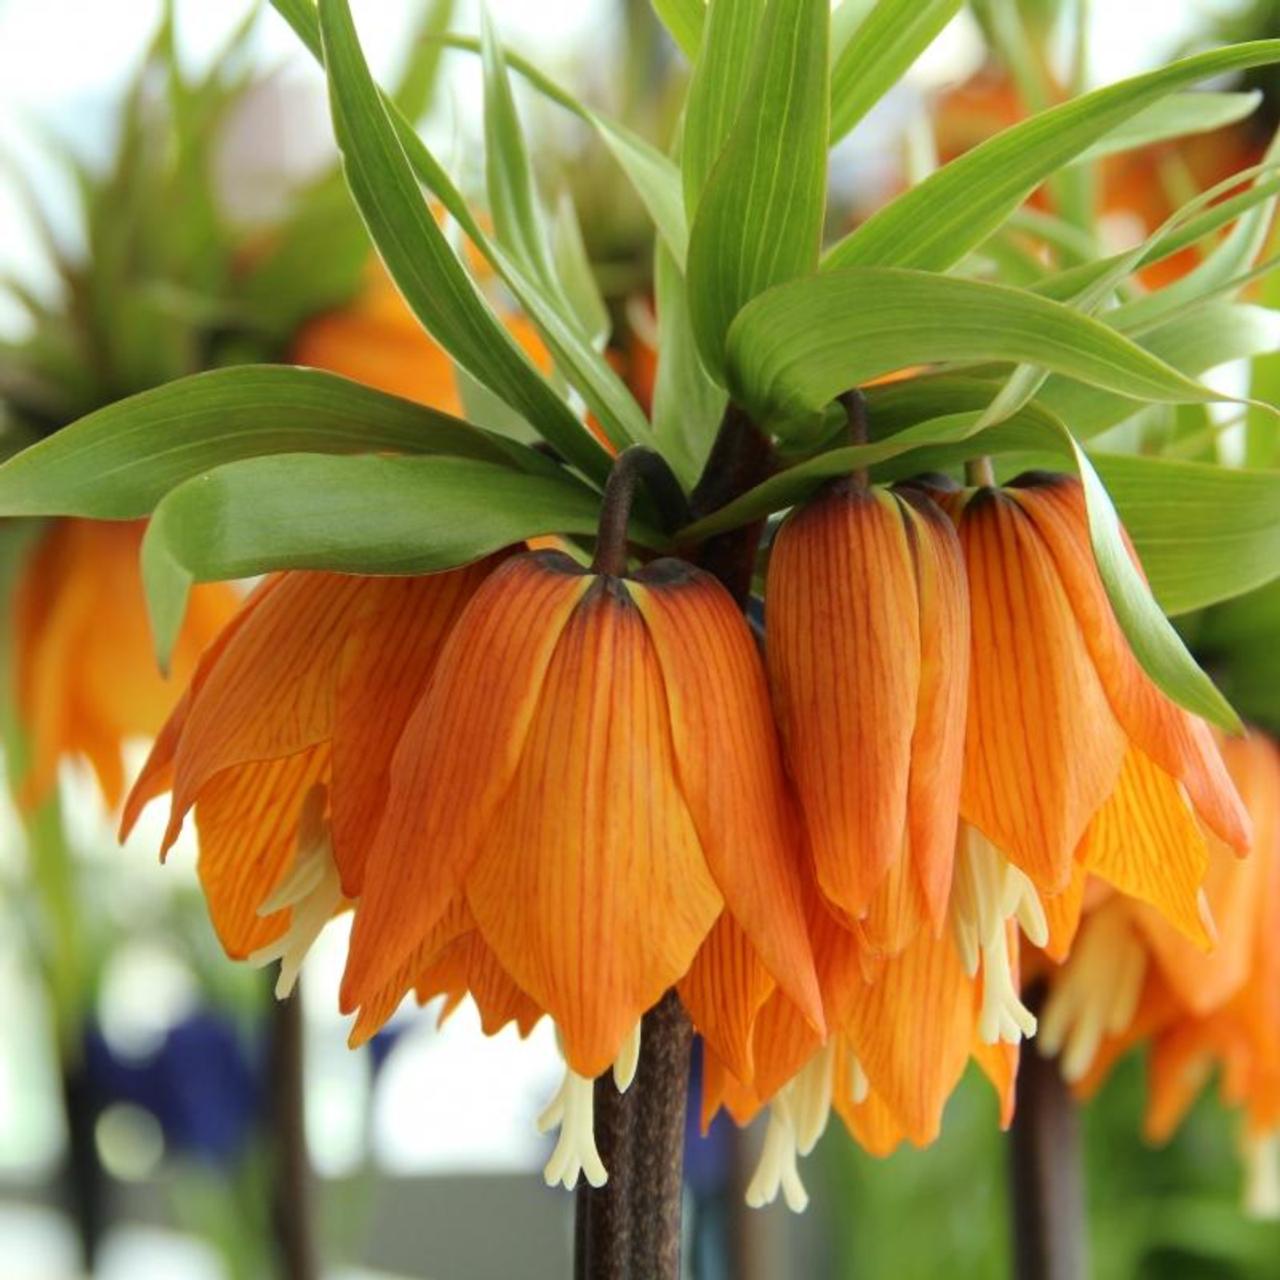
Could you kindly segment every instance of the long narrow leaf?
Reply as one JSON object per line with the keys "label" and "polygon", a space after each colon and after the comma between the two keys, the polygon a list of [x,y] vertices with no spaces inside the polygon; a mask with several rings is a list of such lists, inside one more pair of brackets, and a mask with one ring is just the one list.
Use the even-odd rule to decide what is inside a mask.
{"label": "long narrow leaf", "polygon": [[692,228],[687,274],[690,312],[699,349],[709,370],[722,375],[724,335],[741,307],[767,288],[813,271],[817,266],[825,207],[829,0],[771,0],[756,43],[752,74],[733,130],[703,192]]}
{"label": "long narrow leaf", "polygon": [[74,422],[0,466],[0,516],[76,515],[106,520],[145,517],[169,490],[209,468],[246,458],[299,451],[336,454],[368,452],[444,453],[544,472],[549,461],[534,452],[427,407],[383,393],[329,373],[283,366],[248,366],[196,374],[112,404]]}
{"label": "long narrow leaf", "polygon": [[599,478],[607,472],[608,458],[538,372],[481,295],[427,207],[361,51],[346,0],[320,0],[319,15],[335,130],[352,194],[393,279],[422,323],[458,362],[531,421],[564,456],[587,473]]}
{"label": "long narrow leaf", "polygon": [[795,423],[810,423],[840,392],[897,369],[936,362],[996,360],[1035,364],[1137,400],[1205,402],[1218,397],[1113,330],[1064,306],[1015,289],[929,273],[891,268],[852,268],[778,286],[750,303],[733,323],[728,340],[730,391],[759,420],[780,429]]}
{"label": "long narrow leaf", "polygon": [[1004,131],[955,159],[875,214],[829,252],[823,264],[830,269],[855,265],[889,265],[946,270],[989,236],[1042,181],[1151,104],[1188,85],[1217,74],[1280,61],[1280,39],[1218,49],[1181,60],[1160,69],[1102,88],[1050,109]]}
{"label": "long narrow leaf", "polygon": [[830,141],[835,142],[846,136],[897,81],[959,11],[963,0],[879,0],[857,26],[848,42],[836,56],[831,75]]}

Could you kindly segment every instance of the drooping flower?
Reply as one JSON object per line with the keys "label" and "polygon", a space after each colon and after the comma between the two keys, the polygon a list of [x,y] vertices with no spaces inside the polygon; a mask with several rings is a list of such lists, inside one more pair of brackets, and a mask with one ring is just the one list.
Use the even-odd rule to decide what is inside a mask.
{"label": "drooping flower", "polygon": [[138,557],[144,526],[140,523],[59,519],[48,526],[26,560],[14,597],[18,709],[30,743],[30,766],[18,785],[21,803],[35,807],[52,788],[60,759],[81,756],[89,760],[108,805],[118,805],[125,786],[121,750],[127,738],[154,736],[175,702],[201,651],[235,610],[236,595],[223,585],[197,586],[173,655],[171,677],[159,674],[148,629]]}
{"label": "drooping flower", "polygon": [[433,670],[446,635],[469,598],[501,558],[495,557],[454,571],[419,577],[371,577],[290,571],[266,578],[203,655],[187,689],[161,732],[125,807],[122,829],[127,835],[147,801],[168,790],[173,792],[163,851],[168,852],[193,805],[199,838],[199,874],[216,932],[232,958],[283,959],[281,992],[290,987],[306,948],[336,909],[360,894],[366,854],[387,792],[387,772],[398,737]]}
{"label": "drooping flower", "polygon": [[[1034,472],[1001,489],[986,487],[938,495],[957,525],[968,571],[973,654],[960,812],[1007,859],[1028,876],[1047,905],[1059,897],[1078,907],[1083,872],[1093,873],[1127,895],[1149,902],[1186,935],[1205,947],[1211,938],[1199,902],[1209,855],[1201,825],[1239,852],[1249,845],[1249,822],[1207,725],[1166,698],[1137,662],[1112,610],[1092,555],[1082,490],[1074,478]],[[1058,955],[1069,945],[1075,915],[1060,911],[1053,930]]]}
{"label": "drooping flower", "polygon": [[893,954],[907,945],[923,922],[940,932],[945,924],[956,839],[968,677],[968,601],[958,540],[943,513],[927,498],[841,480],[791,514],[776,536],[770,558],[766,623],[770,679],[789,770],[796,784],[820,890],[831,907],[873,947]]}
{"label": "drooping flower", "polygon": [[1145,1128],[1148,1139],[1161,1143],[1171,1136],[1217,1065],[1225,1104],[1243,1111],[1247,1206],[1257,1213],[1280,1216],[1280,995],[1280,749],[1256,731],[1245,739],[1225,741],[1222,752],[1255,824],[1255,846],[1245,859],[1210,835],[1211,860],[1204,893],[1220,934],[1215,950],[1203,954],[1148,906],[1111,894],[1088,910],[1066,964],[1043,971],[1049,989],[1042,1020],[1041,1051],[1060,1053],[1063,1073],[1086,1098],[1101,1084],[1118,1058],[1134,1045],[1149,1041],[1149,1097]]}
{"label": "drooping flower", "polygon": [[[342,990],[343,1008],[358,1009],[367,1032],[385,1014],[452,935],[478,937],[503,973],[555,1022],[566,1063],[565,1084],[548,1119],[563,1121],[557,1166],[600,1180],[591,1131],[592,1079],[613,1066],[620,1084],[629,1079],[640,1016],[688,974],[699,952],[719,982],[715,1004],[747,999],[730,958],[739,952],[717,941],[736,932],[819,1035],[824,1021],[801,904],[795,831],[760,660],[746,623],[728,593],[710,575],[674,560],[657,561],[630,577],[586,571],[562,553],[538,552],[513,557],[480,588],[447,640],[432,681],[407,724],[394,759],[384,818],[370,849]],[[728,1012],[710,1032],[722,1044],[724,1027],[749,1025],[750,1013]],[[698,1000],[687,1000],[699,1026]]]}

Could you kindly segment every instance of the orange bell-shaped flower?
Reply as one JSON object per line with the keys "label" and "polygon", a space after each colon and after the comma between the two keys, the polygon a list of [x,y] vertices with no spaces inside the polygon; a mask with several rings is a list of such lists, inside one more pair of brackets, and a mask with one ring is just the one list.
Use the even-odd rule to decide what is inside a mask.
{"label": "orange bell-shaped flower", "polygon": [[820,1029],[823,1015],[800,903],[790,810],[761,665],[748,629],[728,593],[709,575],[673,560],[658,561],[629,578],[585,571],[559,552],[516,555],[487,581],[457,623],[395,755],[385,816],[370,850],[343,988],[343,1006],[355,1009],[428,961],[440,927],[465,897],[466,910],[505,972],[556,1022],[570,1072],[583,1080],[598,1075],[617,1059],[644,1012],[685,975],[723,911],[741,927],[773,977]]}
{"label": "orange bell-shaped flower", "polygon": [[[1202,947],[1210,940],[1199,899],[1209,856],[1200,823],[1239,852],[1249,847],[1249,822],[1208,726],[1166,697],[1140,666],[1115,618],[1092,555],[1082,489],[1076,479],[1033,473],[1001,489],[987,487],[939,496],[957,525],[967,565],[972,625],[972,662],[960,812],[1001,854],[1028,875],[1046,903],[1078,886],[1081,868],[1153,906]],[[1057,931],[1064,947],[1074,922],[1067,918]]]}
{"label": "orange bell-shaped flower", "polygon": [[940,933],[945,922],[956,841],[969,667],[969,614],[963,562],[954,529],[936,505],[921,493],[869,488],[851,480],[835,482],[789,517],[775,536],[769,568],[766,622],[769,669],[779,726],[807,828],[819,887],[829,904],[874,947],[892,954],[906,946],[924,921]]}

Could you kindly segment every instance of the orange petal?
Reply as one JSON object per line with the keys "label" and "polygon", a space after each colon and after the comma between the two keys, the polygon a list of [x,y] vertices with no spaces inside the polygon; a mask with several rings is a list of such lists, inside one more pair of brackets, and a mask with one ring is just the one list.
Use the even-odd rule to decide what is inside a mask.
{"label": "orange petal", "polygon": [[1067,958],[1078,929],[1085,904],[1088,871],[1078,858],[1073,864],[1071,878],[1065,890],[1053,895],[1041,894],[1040,898],[1048,929],[1048,940],[1042,952],[1054,961],[1060,963]]}
{"label": "orange petal", "polygon": [[419,1002],[424,1004],[438,994],[446,994],[452,1002],[464,993],[471,996],[479,1012],[483,1033],[495,1036],[508,1022],[514,1022],[521,1036],[527,1036],[542,1016],[542,1010],[512,980],[478,932],[474,930],[463,935],[439,954],[418,976],[415,982],[415,992]]}
{"label": "orange petal", "polygon": [[1061,892],[1070,882],[1073,853],[1091,819],[1112,790],[1122,762],[1126,742],[1107,703],[1054,564],[1038,534],[1016,503],[1001,491],[985,489],[976,492],[964,508],[959,527],[969,572],[973,644],[962,814],[1047,893]]}
{"label": "orange petal", "polygon": [[860,490],[846,485],[832,489],[789,516],[775,539],[769,569],[767,627],[770,676],[789,767],[799,793],[821,890],[853,922],[863,915],[890,865],[904,854],[911,743],[916,719],[921,647],[916,575],[902,510],[896,497],[883,490]]}
{"label": "orange petal", "polygon": [[195,698],[227,647],[271,591],[280,583],[284,575],[274,575],[265,579],[240,606],[238,610],[205,649],[193,670],[189,681],[158,734],[147,759],[124,804],[119,835],[122,841],[128,837],[147,802],[172,789],[175,757]]}
{"label": "orange petal", "polygon": [[467,877],[467,895],[481,932],[511,976],[556,1020],[567,1062],[579,1075],[596,1076],[608,1067],[642,1014],[685,974],[724,904],[707,867],[695,825],[679,786],[662,670],[640,613],[617,579],[595,578],[564,630],[549,666],[518,770]]}
{"label": "orange petal", "polygon": [[300,572],[283,575],[270,592],[264,594],[208,667],[189,704],[174,761],[174,796],[169,838],[175,835],[183,816],[211,777],[230,767],[292,755],[326,741],[332,732],[338,662],[371,578]]}
{"label": "orange petal", "polygon": [[[376,1034],[399,1007],[408,992],[414,988],[436,959],[451,948],[452,944],[475,929],[475,922],[464,896],[457,895],[429,933],[405,959],[391,977],[361,1005],[348,1039],[349,1048],[357,1048]],[[454,987],[440,986],[429,994],[448,994],[452,1002],[460,1001],[466,994],[465,980]],[[361,908],[357,905],[357,919]]]}
{"label": "orange petal", "polygon": [[969,1054],[975,1026],[975,987],[965,975],[950,936],[935,938],[930,931],[922,931],[903,953],[884,962],[879,977],[866,988],[864,1000],[853,1004],[844,1029],[873,1090],[881,1096],[914,1144],[925,1145],[938,1136],[944,1104],[963,1073]]}
{"label": "orange petal", "polygon": [[554,552],[514,556],[489,576],[464,611],[443,646],[431,684],[411,716],[393,758],[386,809],[366,862],[364,889],[353,930],[340,1004],[347,1012],[371,998],[421,942],[462,889],[464,876],[512,783],[560,632],[592,580]]}
{"label": "orange petal", "polygon": [[670,559],[646,567],[628,589],[643,617],[662,672],[680,787],[699,836],[705,859],[728,907],[774,978],[820,1032],[823,1028],[822,1005],[804,920],[799,877],[802,849],[784,775],[763,665],[743,615],[727,592],[712,576]]}
{"label": "orange petal", "polygon": [[345,895],[354,898],[360,895],[366,856],[386,804],[392,756],[409,718],[425,690],[444,643],[462,609],[499,560],[492,558],[457,570],[422,577],[371,579],[340,659],[333,732],[334,782],[332,797],[333,847]]}
{"label": "orange petal", "polygon": [[680,981],[677,988],[696,1030],[740,1081],[753,1078],[752,1035],[758,1013],[776,986],[754,947],[731,913],[726,909],[703,942],[687,974]]}
{"label": "orange petal", "polygon": [[1179,786],[1135,747],[1128,752],[1113,794],[1092,821],[1078,856],[1086,869],[1130,896],[1152,904],[1168,921],[1204,950],[1212,944],[1200,892],[1208,861],[1205,838]]}
{"label": "orange petal", "polygon": [[717,1111],[723,1107],[738,1126],[745,1128],[763,1108],[764,1104],[749,1085],[744,1084],[733,1075],[706,1042],[701,1045],[702,1057],[702,1086],[700,1104],[700,1125],[702,1133],[706,1134]]}
{"label": "orange petal", "polygon": [[968,587],[962,550],[953,525],[931,500],[906,490],[903,503],[910,514],[919,593],[921,657],[919,698],[911,751],[911,768],[908,792],[908,840],[911,869],[935,931],[941,932],[945,925],[957,835],[969,686],[970,652],[970,621]]}
{"label": "orange petal", "polygon": [[995,1090],[999,1104],[999,1122],[1002,1129],[1007,1130],[1012,1123],[1016,1101],[1016,1083],[1020,1052],[1020,1045],[1003,1042],[990,1045],[975,1035],[971,1048],[972,1055]]}
{"label": "orange petal", "polygon": [[313,785],[326,779],[329,772],[328,747],[318,747],[278,760],[248,764],[219,773],[203,788],[195,810],[199,837],[198,873],[214,927],[229,957],[239,960],[284,934],[288,917],[281,911],[264,918],[257,911],[291,867],[296,851],[299,817],[304,797]]}
{"label": "orange petal", "polygon": [[1129,737],[1161,769],[1184,784],[1198,813],[1219,837],[1242,852],[1249,844],[1249,821],[1206,724],[1169,700],[1143,671],[1116,620],[1093,558],[1082,489],[1074,477],[1041,475],[1022,478],[1009,493],[1031,519],[1050,550],[1115,715]]}

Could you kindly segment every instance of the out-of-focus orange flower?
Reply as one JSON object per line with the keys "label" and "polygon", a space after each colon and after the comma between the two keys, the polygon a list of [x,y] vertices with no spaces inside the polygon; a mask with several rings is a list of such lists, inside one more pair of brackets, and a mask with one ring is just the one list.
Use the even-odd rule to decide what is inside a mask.
{"label": "out-of-focus orange flower", "polygon": [[961,814],[1001,855],[1027,874],[1046,903],[1064,894],[1071,905],[1059,922],[1053,944],[1059,956],[1070,941],[1084,872],[1096,875],[1126,894],[1152,904],[1180,931],[1204,948],[1212,939],[1199,894],[1209,860],[1204,827],[1240,853],[1249,847],[1249,821],[1207,725],[1169,700],[1139,666],[1112,611],[1092,555],[1082,489],[1074,478],[1036,473],[1000,489],[987,487],[941,495],[957,525],[968,571],[972,625],[972,663]]}
{"label": "out-of-focus orange flower", "polygon": [[235,592],[222,585],[196,587],[173,655],[172,674],[167,680],[159,674],[149,633],[138,557],[144,524],[61,519],[50,524],[28,558],[16,590],[15,607],[18,706],[31,746],[30,768],[18,785],[21,804],[33,807],[49,794],[61,758],[79,755],[90,761],[108,805],[118,805],[124,786],[121,746],[125,739],[155,735],[176,700],[202,649],[237,608]]}
{"label": "out-of-focus orange flower", "polygon": [[1116,1060],[1137,1043],[1150,1040],[1148,1109],[1144,1126],[1149,1140],[1162,1143],[1173,1133],[1216,1066],[1220,1067],[1223,1101],[1244,1112],[1248,1166],[1247,1200],[1255,1211],[1279,1215],[1280,1093],[1280,751],[1262,733],[1224,743],[1223,753],[1255,823],[1253,852],[1243,860],[1214,838],[1205,895],[1219,927],[1219,946],[1207,955],[1198,951],[1149,908],[1111,894],[1088,913],[1068,961],[1043,973],[1050,987],[1041,1027],[1041,1051],[1062,1054],[1062,1071],[1087,1098],[1102,1083]]}
{"label": "out-of-focus orange flower", "polygon": [[430,677],[447,633],[468,600],[499,560],[495,557],[458,570],[411,579],[287,571],[264,580],[201,658],[187,689],[161,732],[124,809],[123,830],[127,835],[147,800],[169,790],[173,795],[163,851],[169,850],[193,805],[198,833],[200,879],[219,938],[232,958],[284,959],[279,990],[287,991],[309,946],[334,911],[361,893],[365,856],[386,799],[388,766],[401,731]]}
{"label": "out-of-focus orange flower", "polygon": [[792,514],[777,533],[770,558],[766,623],[769,669],[779,727],[806,824],[819,887],[829,904],[876,950],[900,952],[926,920],[940,933],[945,922],[955,848],[969,667],[968,597],[959,543],[950,522],[928,497],[838,481]]}
{"label": "out-of-focus orange flower", "polygon": [[[479,590],[446,642],[434,678],[408,723],[393,762],[385,815],[371,847],[342,990],[344,1008],[362,1008],[363,1033],[376,1029],[368,1005],[387,1010],[453,934],[484,942],[500,967],[556,1024],[566,1062],[566,1080],[549,1119],[562,1127],[548,1180],[603,1179],[592,1133],[591,1079],[613,1065],[620,1084],[631,1078],[640,1017],[702,957],[702,978],[718,983],[718,1005],[754,999],[742,980],[740,940],[820,1036],[824,1019],[801,903],[795,831],[761,662],[746,623],[728,593],[710,575],[675,561],[656,561],[629,579],[585,571],[561,553],[539,552],[513,557]],[[713,1015],[707,1028],[694,991],[689,1001],[695,1023],[721,1045],[752,1020],[753,1008]]]}
{"label": "out-of-focus orange flower", "polygon": [[[410,399],[461,417],[462,406],[452,362],[447,353],[424,331],[380,265],[372,265],[365,290],[349,306],[311,319],[297,334],[291,356],[296,363],[337,373],[379,390]],[[552,358],[531,323],[522,315],[514,312],[503,315],[504,324],[537,368],[546,375],[552,371]]]}
{"label": "out-of-focus orange flower", "polygon": [[[1208,190],[1261,161],[1264,150],[1246,124],[1136,148],[1106,157],[1100,163],[1098,209],[1119,247],[1128,247],[1157,230],[1190,193]],[[1029,115],[1012,77],[1001,68],[989,66],[938,96],[933,109],[935,141],[940,161],[946,163]],[[1202,260],[1204,249],[1193,245],[1142,269],[1137,276],[1149,289],[1161,288],[1185,275]],[[1041,186],[1030,198],[1031,205],[1048,210],[1054,206],[1049,189]],[[1061,92],[1054,90],[1054,101],[1060,100]]]}

